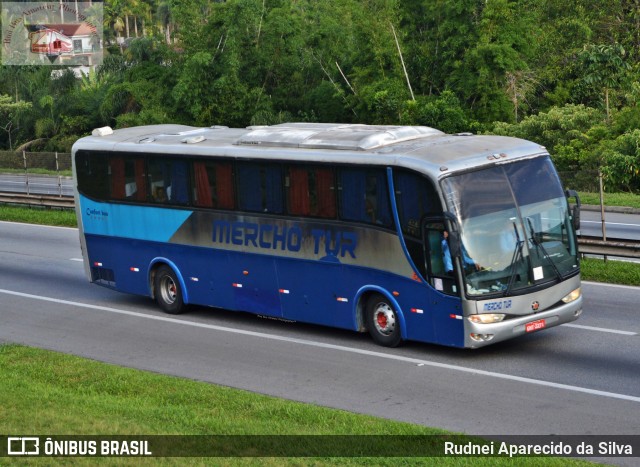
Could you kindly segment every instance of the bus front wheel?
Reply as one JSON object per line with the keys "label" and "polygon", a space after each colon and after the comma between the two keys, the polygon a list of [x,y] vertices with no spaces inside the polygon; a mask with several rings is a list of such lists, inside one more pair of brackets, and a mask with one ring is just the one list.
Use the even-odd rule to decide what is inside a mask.
{"label": "bus front wheel", "polygon": [[179,314],[185,312],[185,305],[183,301],[181,286],[175,273],[169,266],[162,266],[157,269],[154,281],[155,298],[161,309],[167,313],[172,314]]}
{"label": "bus front wheel", "polygon": [[366,315],[367,321],[367,328],[372,338],[377,344],[388,347],[397,347],[402,341],[400,326],[397,313],[390,301],[382,295],[374,295],[367,303],[367,311]]}

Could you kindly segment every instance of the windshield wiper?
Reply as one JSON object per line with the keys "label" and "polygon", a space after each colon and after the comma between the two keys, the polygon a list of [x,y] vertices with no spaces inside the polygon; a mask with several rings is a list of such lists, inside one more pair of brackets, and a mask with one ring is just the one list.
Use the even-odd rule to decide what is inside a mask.
{"label": "windshield wiper", "polygon": [[535,229],[534,229],[530,218],[527,216],[526,220],[529,226],[530,233],[531,235],[529,239],[532,243],[542,251],[544,259],[545,257],[551,265],[555,273],[558,280],[562,280],[562,275],[557,267],[555,263],[547,251],[542,242],[539,241],[536,237]]}
{"label": "windshield wiper", "polygon": [[517,266],[518,261],[522,258],[522,252],[524,244],[525,243],[520,237],[515,221],[514,220],[513,225],[516,237],[516,243],[511,263],[511,271],[508,283],[503,295],[504,296],[510,295],[511,290],[515,282],[517,275]]}

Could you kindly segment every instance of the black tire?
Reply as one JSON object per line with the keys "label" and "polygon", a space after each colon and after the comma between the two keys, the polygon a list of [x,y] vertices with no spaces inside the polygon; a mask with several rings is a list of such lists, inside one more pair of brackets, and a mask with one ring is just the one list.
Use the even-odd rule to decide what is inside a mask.
{"label": "black tire", "polygon": [[378,344],[387,347],[396,347],[402,343],[400,324],[397,313],[394,307],[388,299],[381,295],[375,295],[368,300],[366,310],[366,316],[367,328],[373,340]]}
{"label": "black tire", "polygon": [[170,314],[182,314],[186,309],[184,302],[180,283],[174,271],[169,266],[160,266],[156,272],[154,283],[155,299],[162,310]]}

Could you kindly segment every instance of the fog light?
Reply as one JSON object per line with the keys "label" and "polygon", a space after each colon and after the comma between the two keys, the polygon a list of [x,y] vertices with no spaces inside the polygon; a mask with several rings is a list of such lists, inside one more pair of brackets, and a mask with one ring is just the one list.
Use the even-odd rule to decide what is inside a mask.
{"label": "fog light", "polygon": [[488,324],[493,323],[501,322],[505,318],[505,314],[490,313],[486,314],[469,315],[469,320],[474,323]]}
{"label": "fog light", "polygon": [[483,334],[471,333],[470,335],[471,339],[477,342],[483,342],[490,341],[495,336],[492,334]]}
{"label": "fog light", "polygon": [[577,288],[563,298],[562,297],[562,301],[565,303],[569,303],[574,301],[578,299],[581,295],[581,288]]}

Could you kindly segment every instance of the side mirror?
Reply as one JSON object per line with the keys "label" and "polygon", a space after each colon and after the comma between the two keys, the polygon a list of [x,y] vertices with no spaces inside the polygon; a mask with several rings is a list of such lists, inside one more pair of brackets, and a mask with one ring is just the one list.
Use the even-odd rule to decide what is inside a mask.
{"label": "side mirror", "polygon": [[580,214],[581,202],[578,193],[574,190],[566,190],[565,194],[568,199],[575,198],[576,203],[573,207],[571,211],[571,215],[575,231],[580,230]]}

